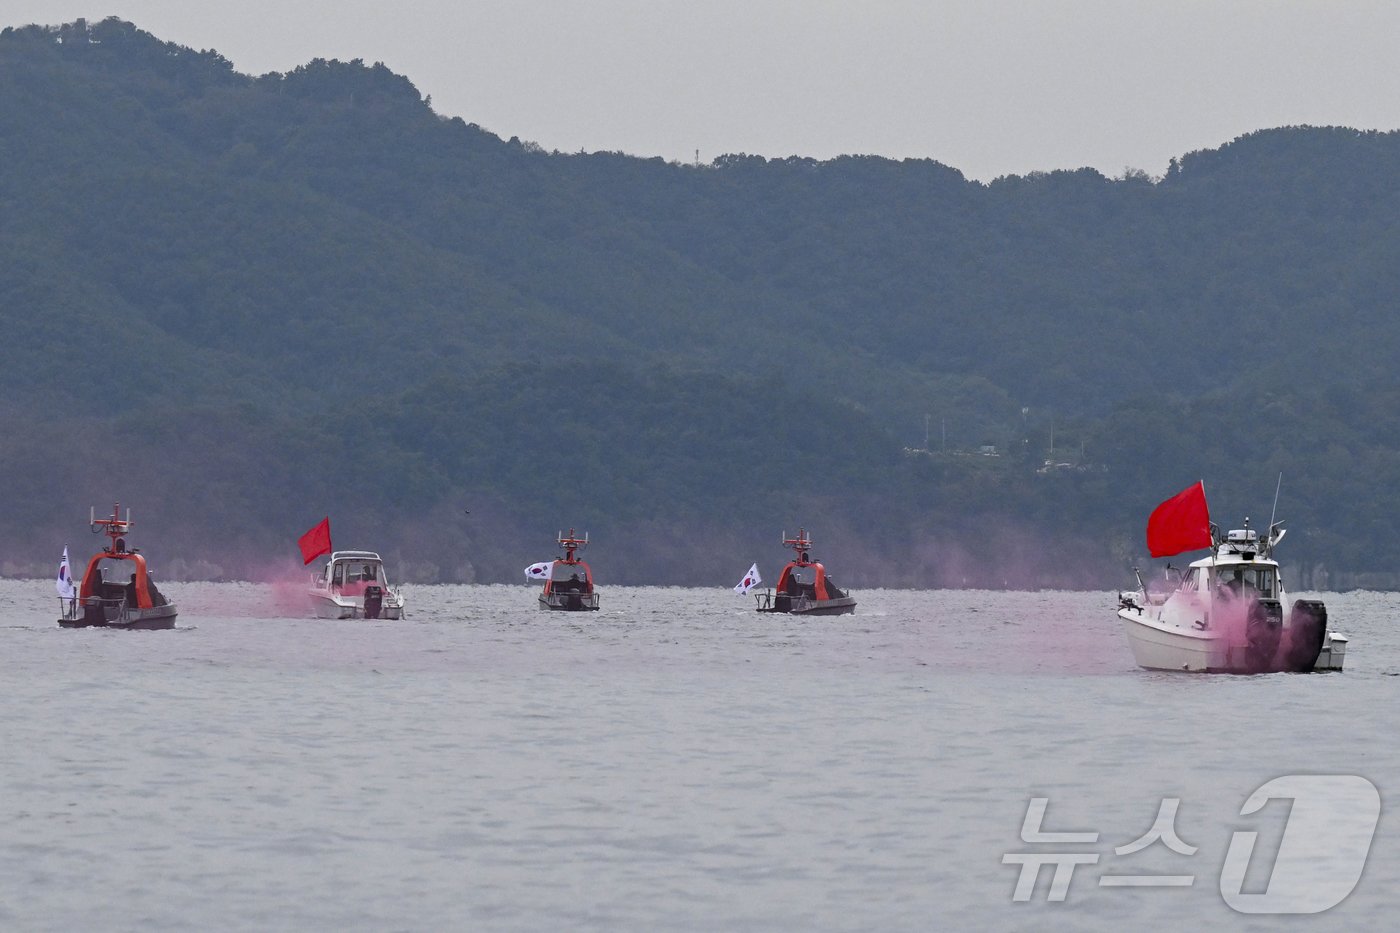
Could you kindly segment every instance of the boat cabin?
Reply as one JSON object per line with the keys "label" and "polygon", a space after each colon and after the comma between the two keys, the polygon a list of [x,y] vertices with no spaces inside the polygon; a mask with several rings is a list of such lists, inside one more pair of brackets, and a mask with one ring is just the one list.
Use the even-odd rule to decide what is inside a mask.
{"label": "boat cabin", "polygon": [[158,590],[147,569],[145,558],[140,553],[123,551],[118,553],[102,552],[90,560],[78,590],[78,599],[84,606],[94,597],[108,604],[119,603],[128,609],[147,609],[169,604],[167,598]]}
{"label": "boat cabin", "polygon": [[318,586],[331,592],[349,596],[362,596],[368,586],[377,586],[383,591],[388,591],[389,584],[383,562],[378,553],[361,551],[342,551],[333,553],[316,582]]}
{"label": "boat cabin", "polygon": [[837,587],[833,579],[826,571],[821,563],[807,560],[807,555],[803,554],[799,560],[791,562],[785,566],[779,578],[776,588],[777,593],[797,597],[804,596],[810,599],[825,600],[842,598],[848,595]]}
{"label": "boat cabin", "polygon": [[1164,624],[1200,631],[1209,631],[1226,624],[1242,610],[1240,619],[1261,621],[1270,625],[1281,625],[1284,617],[1284,588],[1279,566],[1271,555],[1271,547],[1282,537],[1281,533],[1261,542],[1256,531],[1247,528],[1231,531],[1217,543],[1211,556],[1194,561],[1182,575],[1176,591],[1164,599],[1156,598],[1144,588],[1145,602],[1136,596],[1130,597],[1128,607],[1157,608]]}
{"label": "boat cabin", "polygon": [[1277,565],[1271,561],[1235,561],[1218,563],[1214,566],[1193,566],[1185,573],[1179,589],[1208,595],[1212,590],[1218,595],[1229,597],[1246,596],[1263,599],[1276,599],[1279,594],[1279,578]]}
{"label": "boat cabin", "polygon": [[550,578],[544,584],[544,595],[558,594],[563,595],[579,594],[583,595],[592,594],[594,590],[593,580],[590,567],[586,562],[579,560],[570,561],[562,559],[553,561]]}

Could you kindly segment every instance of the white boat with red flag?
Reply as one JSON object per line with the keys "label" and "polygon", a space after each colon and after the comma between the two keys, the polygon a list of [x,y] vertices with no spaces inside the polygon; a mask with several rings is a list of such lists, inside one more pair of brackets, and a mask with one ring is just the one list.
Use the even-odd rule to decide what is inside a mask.
{"label": "white boat with red flag", "polygon": [[403,617],[405,600],[401,591],[390,586],[383,561],[377,553],[368,551],[337,551],[332,553],[324,568],[313,578],[310,593],[317,618],[330,619],[376,619],[397,620]]}
{"label": "white boat with red flag", "polygon": [[312,577],[309,593],[316,616],[326,619],[401,619],[404,614],[405,599],[401,591],[390,586],[383,561],[376,552],[355,550],[332,551],[329,516],[299,537],[298,543],[305,565],[323,555],[330,555],[322,570]]}
{"label": "white boat with red flag", "polygon": [[61,614],[57,624],[65,628],[95,627],[120,629],[157,630],[174,628],[178,609],[157,587],[148,570],[146,559],[139,549],[129,547],[128,540],[132,526],[129,507],[123,519],[119,504],[114,504],[112,517],[96,520],[94,509],[90,513],[90,529],[95,534],[105,534],[112,540],[90,560],[72,596],[60,596]]}
{"label": "white boat with red flag", "polygon": [[[577,557],[577,552],[588,546],[589,540],[587,533],[580,539],[572,527],[566,536],[561,531],[557,536],[557,544],[566,551],[564,556],[549,563],[547,569],[535,564],[526,571],[527,578],[543,578],[544,584],[538,600],[540,609],[562,611],[597,611],[599,607],[599,597],[589,565]],[[543,573],[531,573],[531,569],[541,569]]]}
{"label": "white boat with red flag", "polygon": [[856,601],[848,592],[839,588],[822,563],[811,558],[812,540],[802,528],[797,536],[790,538],[783,534],[782,545],[795,551],[796,557],[783,568],[776,585],[776,592],[770,591],[756,595],[757,611],[813,615],[834,615],[854,612]]}
{"label": "white boat with red flag", "polygon": [[1327,607],[1320,601],[1298,599],[1289,606],[1281,568],[1272,554],[1286,532],[1281,522],[1271,522],[1262,539],[1246,518],[1243,528],[1223,534],[1210,522],[1203,483],[1198,483],[1159,505],[1148,520],[1147,541],[1151,557],[1167,557],[1193,550],[1209,549],[1209,556],[1192,562],[1185,572],[1170,571],[1166,587],[1149,587],[1138,574],[1139,590],[1120,593],[1118,613],[1138,665],[1146,669],[1247,674],[1342,670],[1348,638],[1328,629]]}

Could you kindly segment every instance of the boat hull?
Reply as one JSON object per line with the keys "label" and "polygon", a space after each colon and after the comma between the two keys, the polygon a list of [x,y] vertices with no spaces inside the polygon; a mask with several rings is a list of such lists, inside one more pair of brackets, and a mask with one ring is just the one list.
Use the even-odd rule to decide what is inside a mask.
{"label": "boat hull", "polygon": [[1317,660],[1314,665],[1313,670],[1318,671],[1342,671],[1343,667],[1348,640],[1344,635],[1329,633],[1326,638]]}
{"label": "boat hull", "polygon": [[832,599],[822,600],[803,597],[788,597],[780,595],[766,603],[760,602],[757,612],[799,615],[814,615],[823,616],[849,614],[854,612],[857,600],[849,596]]}
{"label": "boat hull", "polygon": [[1225,649],[1218,636],[1205,633],[1195,633],[1160,625],[1141,613],[1123,609],[1119,614],[1136,663],[1145,669],[1202,672],[1220,669],[1225,660]]}
{"label": "boat hull", "polygon": [[[1118,614],[1138,666],[1152,670],[1242,674],[1277,673],[1295,669],[1282,662],[1261,667],[1248,645],[1231,645],[1218,633],[1193,631],[1162,623],[1151,614],[1135,607],[1119,609]],[[1339,634],[1326,633],[1315,659],[1305,671],[1341,671],[1348,639]]]}
{"label": "boat hull", "polygon": [[[335,620],[362,619],[367,618],[361,598],[328,595],[314,591],[311,595],[314,611],[317,618]],[[400,620],[404,614],[402,602],[390,602],[386,597],[378,614],[370,618],[389,620]]]}
{"label": "boat hull", "polygon": [[542,594],[537,598],[540,610],[557,611],[599,611],[599,594]]}
{"label": "boat hull", "polygon": [[126,610],[122,615],[112,619],[100,621],[80,615],[75,618],[59,618],[58,625],[63,628],[102,628],[132,630],[165,630],[174,628],[177,616],[177,609],[173,604],[146,609]]}

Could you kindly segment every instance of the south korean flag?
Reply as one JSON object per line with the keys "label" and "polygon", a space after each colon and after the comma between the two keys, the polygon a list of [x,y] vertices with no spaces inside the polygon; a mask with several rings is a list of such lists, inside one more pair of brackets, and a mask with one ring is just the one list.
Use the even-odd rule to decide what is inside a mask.
{"label": "south korean flag", "polygon": [[65,545],[56,580],[56,587],[59,597],[66,599],[75,598],[76,592],[71,575],[68,549]]}
{"label": "south korean flag", "polygon": [[736,595],[742,595],[746,594],[753,588],[761,584],[762,579],[756,564],[754,563],[741,581],[732,589]]}

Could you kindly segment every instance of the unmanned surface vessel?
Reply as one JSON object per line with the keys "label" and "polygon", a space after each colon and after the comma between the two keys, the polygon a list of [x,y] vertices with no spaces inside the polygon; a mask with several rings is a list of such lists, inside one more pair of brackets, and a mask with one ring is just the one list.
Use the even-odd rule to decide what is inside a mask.
{"label": "unmanned surface vessel", "polygon": [[756,593],[757,611],[814,615],[834,615],[854,612],[856,601],[849,593],[838,588],[822,563],[810,559],[812,539],[800,528],[795,538],[782,537],[784,546],[794,550],[797,556],[784,567],[776,585],[776,592]]}
{"label": "unmanned surface vessel", "polygon": [[595,611],[599,609],[599,595],[595,588],[591,570],[588,564],[577,557],[576,553],[587,546],[589,542],[587,534],[580,540],[572,527],[568,534],[558,533],[557,538],[558,545],[565,550],[565,556],[552,562],[538,601],[541,609],[563,611]]}
{"label": "unmanned surface vessel", "polygon": [[[60,596],[61,614],[57,624],[64,628],[95,627],[121,629],[156,630],[174,628],[178,608],[158,590],[148,571],[146,559],[138,549],[128,547],[127,539],[133,524],[128,507],[125,518],[121,517],[119,504],[114,504],[112,517],[100,520],[95,518],[95,510],[90,511],[90,529],[95,534],[105,534],[111,539],[109,544],[91,558],[73,596]],[[130,575],[122,582],[116,575],[118,568]],[[115,574],[112,582],[105,579],[108,572]]]}

